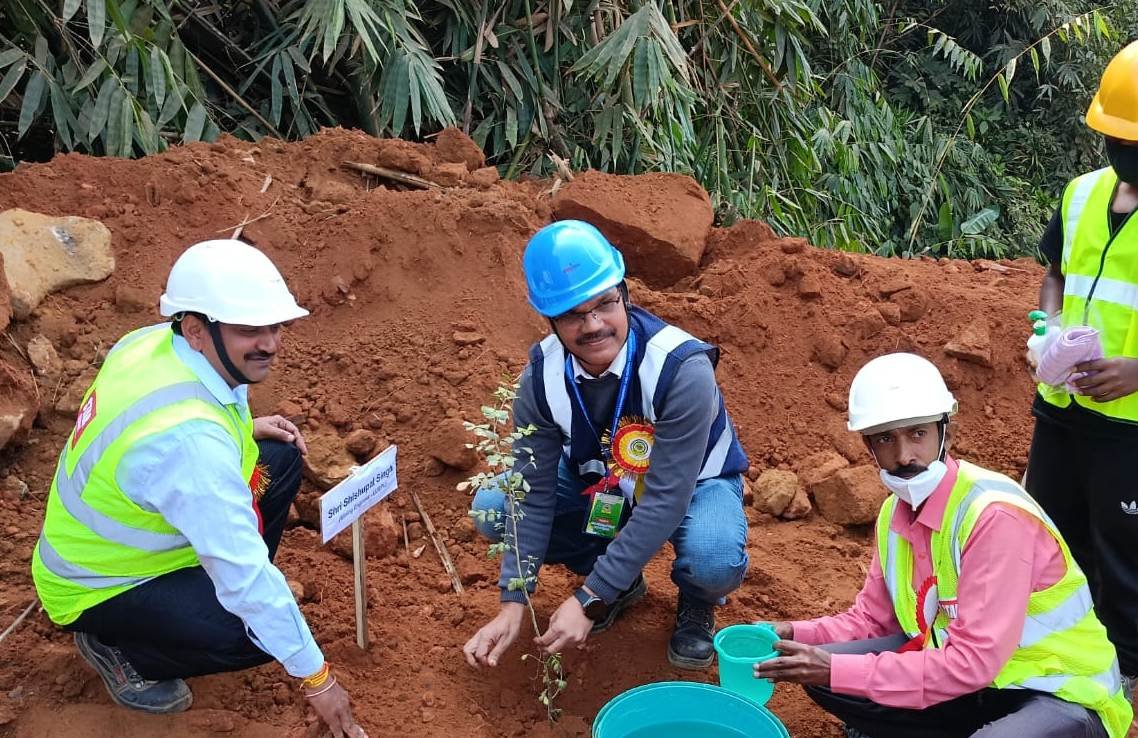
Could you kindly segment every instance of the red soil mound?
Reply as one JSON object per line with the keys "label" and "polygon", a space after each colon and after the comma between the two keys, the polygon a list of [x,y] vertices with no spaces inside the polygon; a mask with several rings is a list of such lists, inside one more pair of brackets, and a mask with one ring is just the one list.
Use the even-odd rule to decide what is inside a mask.
{"label": "red soil mound", "polygon": [[[11,324],[0,358],[26,377],[27,365],[15,348],[44,333],[65,359],[64,377],[39,383],[42,410],[27,442],[0,455],[0,628],[12,622],[34,595],[27,569],[56,455],[74,418],[52,407],[124,331],[158,320],[155,305],[173,259],[190,243],[227,234],[247,220],[242,236],[271,255],[313,316],[293,325],[273,379],[252,390],[255,413],[280,411],[302,419],[306,433],[332,439],[363,427],[400,446],[401,489],[388,503],[396,518],[417,519],[405,490],[417,489],[470,585],[464,596],[452,593],[432,547],[416,558],[403,551],[369,563],[371,650],[361,654],[354,645],[350,563],[320,545],[316,532],[301,524],[287,531],[278,564],[309,596],[302,609],[352,695],[362,724],[374,736],[586,735],[591,718],[610,696],[643,682],[693,676],[670,668],[663,656],[675,605],[667,551],[649,566],[650,594],[616,629],[566,657],[565,720],[554,730],[544,725],[529,665],[511,657],[494,673],[471,671],[461,658],[460,645],[497,609],[496,570],[466,521],[467,496],[453,489],[463,475],[432,460],[437,426],[448,417],[474,418],[502,376],[517,374],[546,325],[526,305],[519,261],[526,238],[551,217],[547,184],[495,183],[472,151],[448,134],[445,146],[416,145],[332,129],[301,143],[220,141],[135,161],[68,155],[0,177],[0,210],[11,207],[101,219],[112,231],[117,270],[107,281],[51,295],[28,320]],[[844,431],[844,398],[852,375],[867,358],[896,349],[921,352],[942,367],[961,403],[955,452],[1018,477],[1024,465],[1030,430],[1031,387],[1021,360],[1026,321],[1042,272],[1026,262],[994,268],[965,262],[899,261],[816,250],[754,222],[711,232],[698,270],[664,287],[657,271],[647,288],[632,269],[633,300],[724,348],[718,377],[755,469],[794,468],[815,451],[832,450],[865,464],[860,442]],[[304,734],[304,712],[296,692],[278,666],[194,680],[195,709],[161,722],[111,706],[98,679],[40,612],[0,645],[0,736],[256,736]],[[745,585],[720,613],[720,623],[824,614],[847,606],[860,585],[869,554],[867,530],[835,527],[816,514],[789,524],[749,509],[752,568]],[[771,705],[798,738],[838,736],[838,728],[794,687],[780,687]],[[706,207],[678,178],[622,179],[617,193],[622,200]],[[344,160],[397,167],[458,186],[404,191],[370,185],[339,165]],[[572,587],[570,575],[552,569],[544,575],[538,603],[547,615]],[[603,180],[590,179],[588,197],[605,198]],[[651,242],[624,244],[643,261]],[[943,348],[966,332],[966,346]],[[318,493],[306,484],[304,502]],[[662,193],[669,180],[681,190]]]}

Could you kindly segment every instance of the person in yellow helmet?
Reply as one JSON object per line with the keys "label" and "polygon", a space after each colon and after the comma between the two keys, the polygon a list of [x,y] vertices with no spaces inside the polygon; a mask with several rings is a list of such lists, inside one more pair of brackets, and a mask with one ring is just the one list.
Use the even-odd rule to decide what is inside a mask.
{"label": "person in yellow helmet", "polygon": [[1040,308],[1062,327],[1087,325],[1098,330],[1103,358],[1076,364],[1068,382],[1059,388],[1040,383],[1032,408],[1036,419],[1025,486],[1055,522],[1090,581],[1095,607],[1119,653],[1121,670],[1131,695],[1138,670],[1138,520],[1138,493],[1134,481],[1134,461],[1138,456],[1138,218],[1133,217],[1138,205],[1138,44],[1126,46],[1108,65],[1086,117],[1087,125],[1103,135],[1109,166],[1081,176],[1068,184],[1039,247],[1050,263],[1040,291]]}

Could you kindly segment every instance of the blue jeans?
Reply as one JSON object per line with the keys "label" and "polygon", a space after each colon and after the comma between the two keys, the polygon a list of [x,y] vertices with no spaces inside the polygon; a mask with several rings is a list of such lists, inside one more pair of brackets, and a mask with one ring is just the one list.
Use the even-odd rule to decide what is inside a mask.
{"label": "blue jeans", "polygon": [[[748,526],[742,504],[742,477],[738,475],[698,481],[687,513],[669,539],[676,554],[670,577],[682,594],[705,603],[724,604],[725,596],[742,585],[749,563],[746,547]],[[598,557],[604,553],[611,540],[586,534],[583,529],[589,498],[580,494],[587,485],[562,462],[559,466],[555,513],[548,546],[544,558],[544,562],[562,564],[578,575],[589,575]],[[472,511],[506,511],[506,495],[496,488],[482,488],[474,495]],[[496,521],[479,522],[475,517],[475,526],[480,533],[493,541],[501,540],[502,534]]]}

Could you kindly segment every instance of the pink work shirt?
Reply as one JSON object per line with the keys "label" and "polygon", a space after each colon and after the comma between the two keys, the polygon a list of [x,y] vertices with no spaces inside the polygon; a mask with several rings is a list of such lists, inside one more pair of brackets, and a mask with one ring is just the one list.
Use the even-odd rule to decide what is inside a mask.
{"label": "pink work shirt", "polygon": [[[959,616],[950,622],[948,645],[938,649],[858,655],[834,654],[831,663],[831,689],[838,693],[863,697],[885,706],[922,709],[990,686],[1017,646],[1024,626],[1029,595],[1056,583],[1065,573],[1064,557],[1056,541],[1037,519],[1013,506],[996,503],[984,509],[962,553],[957,596]],[[881,637],[902,633],[885,583],[876,545],[866,580],[852,607],[844,614],[793,623],[795,641],[815,645]],[[914,589],[933,574],[930,553],[931,533],[939,529],[959,467],[956,461],[946,456],[947,475],[917,513],[906,502],[898,500],[891,528],[911,544],[914,557]]]}

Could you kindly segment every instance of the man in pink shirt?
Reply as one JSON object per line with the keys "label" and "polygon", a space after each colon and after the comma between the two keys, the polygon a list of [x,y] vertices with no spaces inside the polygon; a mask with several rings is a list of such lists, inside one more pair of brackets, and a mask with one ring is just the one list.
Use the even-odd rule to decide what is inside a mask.
{"label": "man in pink shirt", "polygon": [[820,706],[845,721],[848,735],[872,738],[946,737],[1123,738],[1134,716],[1120,678],[1116,654],[1093,610],[1087,582],[1057,530],[1039,507],[1014,480],[949,456],[949,417],[956,412],[956,402],[933,363],[913,354],[892,354],[869,361],[854,378],[849,397],[849,430],[861,433],[891,495],[882,508],[877,525],[877,544],[864,587],[847,613],[812,620],[776,623],[780,656],[755,666],[755,677],[801,683]]}

